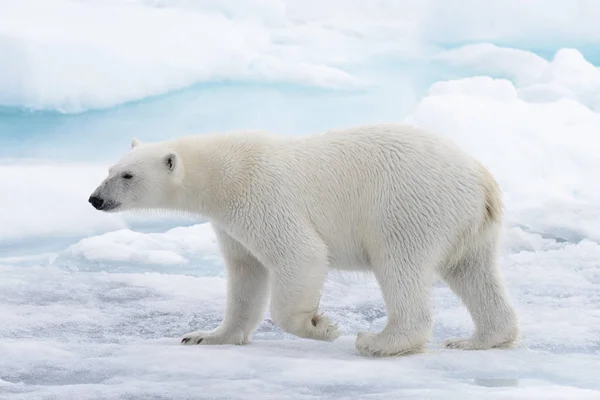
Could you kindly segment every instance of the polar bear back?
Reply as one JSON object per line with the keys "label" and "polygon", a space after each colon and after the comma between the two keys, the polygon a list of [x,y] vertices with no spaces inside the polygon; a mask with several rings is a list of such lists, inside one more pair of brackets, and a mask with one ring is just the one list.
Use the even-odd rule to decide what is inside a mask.
{"label": "polar bear back", "polygon": [[289,143],[281,148],[280,183],[285,185],[289,202],[303,210],[330,244],[335,244],[341,248],[333,253],[347,254],[349,259],[339,261],[345,265],[351,260],[364,263],[366,254],[351,254],[365,247],[375,247],[385,241],[405,237],[405,241],[412,244],[411,238],[436,236],[436,240],[450,242],[463,232],[476,230],[485,219],[485,170],[478,162],[449,141],[419,129],[396,125],[381,125],[335,131]]}

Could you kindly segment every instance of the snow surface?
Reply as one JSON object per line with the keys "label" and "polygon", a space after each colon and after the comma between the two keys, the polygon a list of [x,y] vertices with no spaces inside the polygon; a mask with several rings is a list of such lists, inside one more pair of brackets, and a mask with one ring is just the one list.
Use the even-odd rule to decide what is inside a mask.
{"label": "snow surface", "polygon": [[[600,399],[600,71],[584,50],[585,45],[600,45],[600,3],[593,1],[524,0],[396,1],[301,1],[285,0],[220,2],[205,0],[0,0],[0,399],[465,399]],[[321,130],[362,122],[381,122],[387,118],[418,124],[446,134],[489,166],[501,185],[506,203],[505,233],[500,261],[521,319],[522,341],[513,349],[466,352],[441,348],[445,339],[468,335],[473,327],[465,308],[441,281],[434,285],[434,337],[423,355],[371,360],[354,354],[355,332],[382,329],[386,313],[376,282],[368,275],[331,272],[325,287],[321,305],[339,324],[344,336],[332,343],[313,342],[282,333],[267,316],[248,346],[179,346],[183,333],[218,326],[225,302],[226,275],[211,226],[199,216],[166,214],[101,214],[91,208],[86,200],[116,155],[126,150],[132,137],[164,138],[195,129],[218,130],[226,119],[248,128],[291,126]],[[202,82],[217,85],[183,95],[171,92]],[[299,93],[285,89],[288,85],[320,90]],[[537,46],[555,49],[548,54],[529,51]],[[116,107],[135,100],[140,105],[127,109]],[[162,94],[165,99],[152,103],[147,97]],[[219,92],[218,83],[225,80],[229,86]]]}
{"label": "snow surface", "polygon": [[181,347],[177,341],[182,334],[201,327],[210,328],[217,326],[224,306],[225,281],[214,238],[207,223],[154,235],[123,230],[85,239],[56,254],[47,255],[47,261],[15,257],[0,260],[0,355],[0,393],[10,399],[69,398],[170,398],[292,398],[477,398],[596,399],[600,388],[600,340],[600,246],[595,241],[561,242],[513,228],[508,232],[509,241],[501,260],[521,317],[524,341],[515,349],[478,352],[460,352],[441,348],[444,339],[468,334],[472,326],[467,313],[447,287],[438,283],[434,289],[435,324],[433,340],[424,354],[394,359],[367,359],[357,356],[352,349],[355,331],[381,329],[386,319],[380,293],[372,279],[332,274],[324,290],[322,305],[337,320],[344,335],[334,343],[312,342],[284,334],[267,318],[260,326],[251,346]]}

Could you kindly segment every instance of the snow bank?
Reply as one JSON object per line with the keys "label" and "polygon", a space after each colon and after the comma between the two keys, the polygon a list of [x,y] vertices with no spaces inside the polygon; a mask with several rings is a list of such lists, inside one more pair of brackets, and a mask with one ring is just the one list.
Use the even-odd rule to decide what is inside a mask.
{"label": "snow bank", "polygon": [[576,100],[596,111],[600,113],[600,70],[587,61],[580,52],[574,49],[563,49],[558,51],[546,70],[544,70],[538,81],[529,86],[526,86],[521,89],[521,97],[526,100],[540,102],[564,98],[568,98]]}
{"label": "snow bank", "polygon": [[[165,93],[201,82],[228,81],[250,81],[268,83],[288,83],[329,88],[352,88],[372,83],[372,76],[352,73],[357,65],[375,63],[379,56],[389,59],[425,59],[435,53],[437,44],[496,40],[506,43],[531,42],[550,32],[566,43],[597,43],[600,39],[596,23],[600,16],[600,5],[587,1],[574,6],[560,1],[489,1],[483,6],[475,0],[452,1],[386,0],[373,5],[358,1],[248,1],[112,0],[108,1],[28,0],[0,0],[0,106],[79,112],[94,108],[104,108]],[[479,47],[479,59],[495,68],[519,69],[497,52],[490,59],[488,50]],[[522,52],[510,57],[514,61],[532,61],[540,66],[544,61]],[[535,73],[536,66],[520,72],[526,75]]]}
{"label": "snow bank", "polygon": [[[165,232],[151,233],[137,232],[125,229],[111,232],[102,235],[85,238],[70,246],[59,254],[51,265],[66,267],[72,270],[102,270],[115,272],[120,271],[158,271],[168,273],[206,274],[219,275],[223,272],[219,262],[221,258],[214,234],[210,224],[203,224],[187,227],[177,227]],[[205,265],[200,270],[197,265]],[[208,266],[214,267],[209,270]]]}
{"label": "snow bank", "polygon": [[600,70],[585,59],[581,52],[575,49],[567,48],[558,50],[552,60],[548,61],[530,52],[518,49],[502,47],[490,44],[474,44],[439,53],[432,58],[452,66],[468,67],[474,72],[501,78],[507,78],[517,87],[521,98],[529,102],[552,102],[565,98],[573,99],[596,111],[600,111]]}
{"label": "snow bank", "polygon": [[77,2],[62,0],[24,0],[17,2],[3,1],[0,16],[0,86],[0,105],[75,112],[91,108],[108,107],[182,88],[198,82],[236,79],[269,82],[285,82],[328,87],[340,87],[355,84],[355,79],[347,73],[323,63],[292,55],[285,58],[265,27],[253,21],[239,18],[234,20],[210,9],[191,11],[174,7],[158,8],[122,1],[100,2]]}
{"label": "snow bank", "polygon": [[481,43],[467,45],[454,49],[440,52],[432,58],[441,61],[448,65],[464,67],[469,67],[473,72],[486,74],[499,75],[508,78],[516,84],[520,85],[533,83],[539,80],[543,73],[548,69],[549,63],[547,60],[531,52],[514,48],[502,47],[489,43]]}

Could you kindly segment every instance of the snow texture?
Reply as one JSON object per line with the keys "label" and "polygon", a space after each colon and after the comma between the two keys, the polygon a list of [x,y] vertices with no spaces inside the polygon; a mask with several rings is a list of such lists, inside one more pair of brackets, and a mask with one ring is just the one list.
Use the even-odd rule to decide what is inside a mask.
{"label": "snow texture", "polygon": [[[152,399],[600,399],[600,81],[600,71],[583,47],[600,44],[600,3],[593,1],[528,0],[382,1],[372,4],[357,0],[304,1],[120,0],[0,0],[0,399]],[[522,339],[514,349],[466,352],[442,348],[444,339],[468,335],[473,327],[466,310],[442,281],[433,286],[435,333],[424,354],[371,360],[354,354],[355,332],[382,329],[386,317],[382,297],[371,275],[331,272],[321,302],[344,335],[331,344],[300,339],[284,333],[271,322],[268,312],[249,346],[181,346],[178,341],[185,332],[216,327],[224,312],[226,277],[211,227],[201,216],[162,214],[98,214],[86,200],[125,143],[148,132],[130,131],[143,118],[155,138],[164,138],[190,127],[177,111],[183,101],[171,92],[200,83],[254,82],[257,87],[240,86],[224,92],[203,92],[206,108],[197,112],[193,126],[217,127],[216,119],[248,121],[252,101],[273,100],[247,128],[262,128],[272,120],[286,120],[293,126],[314,115],[319,127],[338,128],[349,122],[380,122],[385,115],[444,133],[489,166],[501,185],[507,209],[500,262],[521,320]],[[143,106],[128,114],[114,107],[164,94],[160,119]],[[319,88],[299,100],[293,92],[277,92],[284,85]],[[55,147],[55,157],[32,160],[41,145]],[[404,92],[411,107],[389,104],[392,92]],[[415,71],[427,71],[421,95],[409,83],[424,78]],[[555,42],[551,55],[529,50]],[[65,159],[67,151],[80,155],[76,163]],[[396,69],[398,59],[413,69]],[[333,109],[343,110],[330,119],[325,117]],[[32,125],[39,136],[26,136]],[[66,140],[63,131],[77,132]],[[47,115],[59,111],[61,120]]]}
{"label": "snow texture", "polygon": [[[600,245],[587,239],[578,243],[560,242],[514,228],[508,232],[510,243],[501,259],[521,316],[524,339],[516,349],[470,352],[442,349],[441,344],[445,338],[468,334],[472,326],[467,313],[447,287],[438,282],[434,290],[435,321],[434,336],[425,354],[395,359],[364,359],[354,354],[354,332],[364,329],[380,329],[386,321],[382,300],[374,280],[333,274],[326,285],[322,302],[345,335],[333,343],[314,342],[285,335],[267,318],[260,326],[251,346],[185,347],[178,344],[179,335],[199,327],[216,327],[224,306],[225,281],[210,226],[202,224],[185,229],[176,228],[161,235],[142,234],[126,230],[85,239],[46,260],[19,265],[20,258],[0,259],[0,353],[0,395],[10,399],[69,398],[165,398],[174,399],[203,398],[394,398],[552,398],[594,399],[598,396],[600,317]],[[157,264],[165,268],[162,273],[151,271]]]}

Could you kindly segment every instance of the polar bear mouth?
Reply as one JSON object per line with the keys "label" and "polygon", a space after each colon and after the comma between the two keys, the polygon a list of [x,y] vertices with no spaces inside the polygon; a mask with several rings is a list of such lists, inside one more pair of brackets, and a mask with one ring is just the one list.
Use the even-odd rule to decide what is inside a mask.
{"label": "polar bear mouth", "polygon": [[117,202],[111,201],[107,201],[109,202],[105,202],[103,206],[100,210],[106,212],[115,210],[122,204]]}

